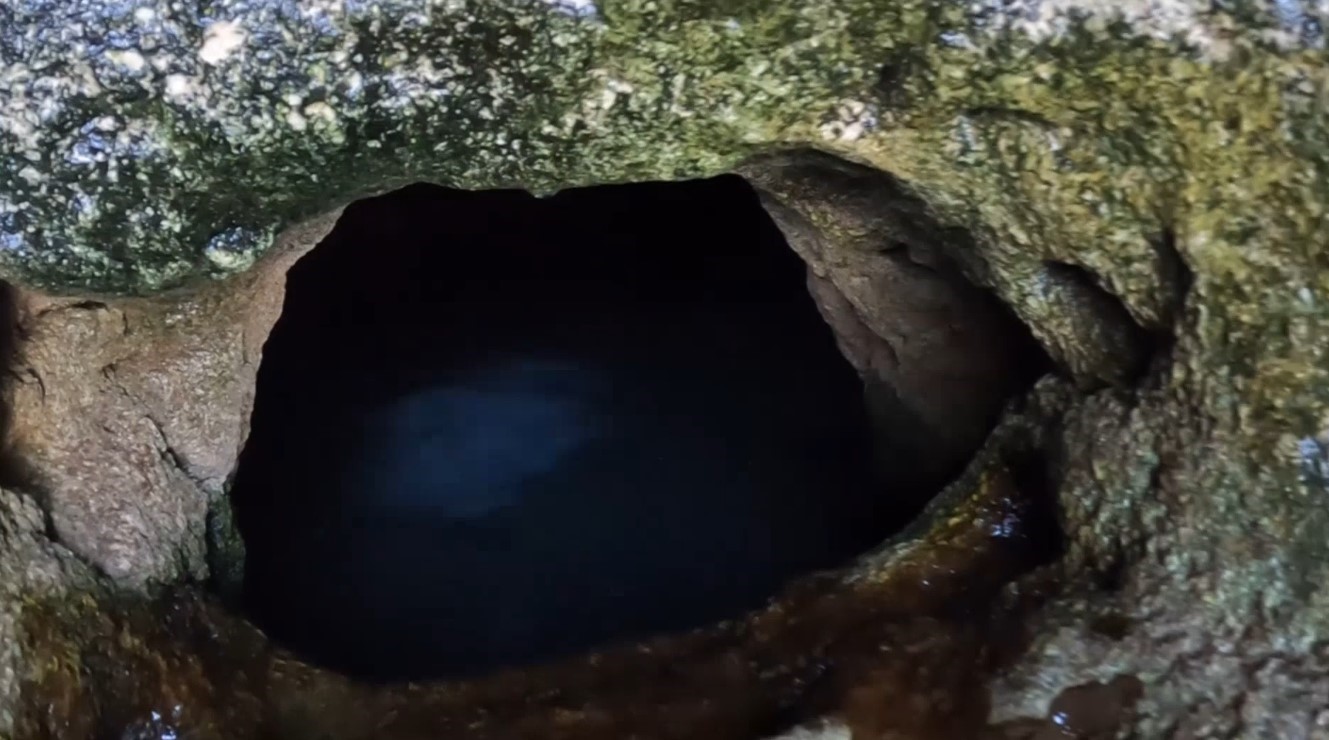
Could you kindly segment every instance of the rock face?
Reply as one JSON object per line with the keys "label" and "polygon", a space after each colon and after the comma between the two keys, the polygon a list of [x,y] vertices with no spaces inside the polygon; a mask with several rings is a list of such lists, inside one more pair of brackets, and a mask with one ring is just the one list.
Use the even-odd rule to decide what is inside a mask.
{"label": "rock face", "polygon": [[10,473],[23,488],[40,493],[53,535],[110,577],[135,586],[208,576],[210,549],[230,547],[219,540],[209,544],[209,515],[225,516],[224,486],[245,438],[261,345],[280,311],[284,270],[301,250],[312,245],[333,224],[329,216],[287,236],[297,247],[272,257],[270,265],[223,286],[219,284],[183,297],[105,302],[55,298],[23,289],[15,293],[20,357],[9,391],[10,439],[16,453]]}
{"label": "rock face", "polygon": [[[141,3],[22,1],[0,10],[0,271],[16,286],[9,439],[0,528],[0,737],[169,736],[185,706],[199,736],[401,736],[466,729],[476,737],[752,737],[821,717],[862,737],[1045,737],[1054,725],[1093,738],[1131,730],[1141,737],[1320,737],[1329,725],[1329,373],[1325,209],[1329,199],[1329,89],[1322,3],[1176,0],[1016,2],[583,0]],[[855,261],[874,245],[894,264],[929,266],[975,287],[956,314],[956,340],[980,354],[993,347],[976,306],[993,299],[1026,325],[1055,367],[913,530],[868,556],[820,596],[781,600],[738,632],[641,657],[469,687],[425,687],[374,693],[283,658],[231,617],[186,599],[173,621],[145,594],[159,586],[218,577],[236,560],[222,495],[244,433],[261,345],[279,310],[283,270],[330,226],[329,214],[349,200],[419,179],[465,188],[520,186],[542,192],[578,184],[698,176],[736,169],[762,189],[812,269],[814,288],[850,356],[871,369],[890,351],[920,363],[906,375],[880,374],[891,395],[961,438],[977,438],[998,404],[967,386],[942,401],[927,383],[932,354],[882,336],[911,305]],[[992,554],[1028,530],[1035,500],[1053,503],[1063,539],[1055,564],[1007,566]],[[637,678],[667,666],[688,677],[664,700]],[[346,706],[385,724],[331,723]],[[477,712],[505,706],[501,728]],[[1090,693],[1121,711],[1094,713]],[[645,694],[662,714],[637,713]]]}
{"label": "rock face", "polygon": [[965,463],[990,430],[1005,401],[1026,388],[1043,368],[1044,355],[999,301],[964,278],[964,264],[976,259],[971,246],[931,221],[923,204],[902,191],[888,175],[832,158],[801,153],[795,156],[762,158],[741,171],[767,193],[766,207],[809,269],[809,289],[840,342],[842,353],[863,375],[887,470],[911,470],[918,485],[933,488]]}

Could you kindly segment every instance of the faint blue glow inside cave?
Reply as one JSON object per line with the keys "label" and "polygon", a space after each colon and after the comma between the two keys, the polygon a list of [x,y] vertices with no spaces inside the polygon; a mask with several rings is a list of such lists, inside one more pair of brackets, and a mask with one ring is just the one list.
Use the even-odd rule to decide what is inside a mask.
{"label": "faint blue glow inside cave", "polygon": [[370,680],[462,676],[565,658],[586,650],[702,626],[756,608],[803,573],[841,566],[899,525],[900,517],[874,477],[862,386],[807,293],[805,270],[741,179],[728,177],[705,181],[567,190],[545,199],[514,191],[474,193],[418,186],[352,206],[331,235],[291,270],[284,312],[265,348],[250,438],[231,491],[247,549],[245,609],[268,634],[308,659]]}

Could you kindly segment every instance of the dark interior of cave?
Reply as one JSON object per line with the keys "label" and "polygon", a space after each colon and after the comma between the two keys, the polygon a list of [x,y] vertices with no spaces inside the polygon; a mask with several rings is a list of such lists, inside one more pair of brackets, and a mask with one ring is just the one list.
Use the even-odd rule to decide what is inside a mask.
{"label": "dark interior of cave", "polygon": [[862,387],[807,293],[805,270],[744,181],[732,176],[702,181],[609,186],[565,191],[543,200],[521,191],[469,192],[419,185],[351,205],[332,234],[291,269],[283,313],[264,350],[252,427],[231,491],[246,545],[245,610],[270,635],[305,658],[362,678],[385,680],[462,676],[565,657],[593,647],[696,627],[756,608],[799,574],[840,566],[899,527],[912,512],[874,472]]}

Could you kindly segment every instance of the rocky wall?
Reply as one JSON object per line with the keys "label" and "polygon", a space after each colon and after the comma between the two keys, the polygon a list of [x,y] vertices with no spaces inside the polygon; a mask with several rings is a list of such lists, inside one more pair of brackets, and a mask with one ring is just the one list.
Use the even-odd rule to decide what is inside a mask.
{"label": "rocky wall", "polygon": [[[1328,379],[1324,210],[1329,200],[1329,133],[1322,3],[1164,0],[928,3],[917,0],[766,1],[606,0],[383,2],[56,3],[25,0],[0,10],[0,271],[17,289],[7,499],[0,512],[5,638],[0,735],[80,737],[172,715],[157,676],[214,665],[194,617],[157,624],[157,588],[209,578],[225,561],[223,486],[243,436],[261,342],[277,313],[283,267],[330,225],[313,219],[355,198],[421,179],[467,188],[522,186],[540,192],[580,184],[742,173],[760,188],[812,269],[825,314],[847,316],[840,343],[864,368],[884,367],[891,322],[926,295],[883,289],[879,260],[964,278],[950,306],[991,299],[1027,326],[1056,372],[1003,428],[1037,430],[990,441],[970,473],[1005,476],[1013,493],[992,498],[991,485],[955,484],[922,523],[829,589],[853,606],[792,633],[783,618],[754,616],[742,636],[708,644],[666,714],[634,714],[634,703],[548,689],[570,679],[511,679],[540,701],[527,730],[533,736],[761,736],[822,717],[856,737],[1000,736],[1319,737],[1329,733],[1325,607]],[[1006,542],[998,501],[1045,502],[1063,534],[1055,564],[1002,568],[981,542]],[[963,392],[942,402],[925,386],[903,397],[947,434],[970,440],[1004,395]],[[298,697],[308,687],[345,685],[277,658],[208,696]],[[447,686],[374,697],[399,718],[491,699],[491,690]],[[264,731],[252,716],[219,714],[197,726],[226,738]],[[987,351],[980,315],[968,311],[945,346]],[[736,685],[734,709],[706,710],[706,683]],[[499,733],[461,707],[444,728]],[[988,533],[958,550],[944,547],[964,520]],[[902,564],[900,547],[976,590]],[[957,684],[940,666],[976,666],[981,685]],[[866,267],[850,259],[866,243],[890,253]],[[658,663],[628,661],[600,678],[661,669]],[[768,650],[761,630],[775,624],[794,637]],[[878,598],[911,607],[908,616],[865,609]],[[874,651],[909,658],[868,665],[846,657]],[[224,648],[268,654],[252,634]],[[841,250],[838,262],[812,251],[814,242]],[[897,591],[939,594],[938,601],[909,601]],[[850,629],[841,615],[856,614],[874,629]],[[404,738],[423,729],[385,719]],[[910,374],[883,374],[898,390]]]}

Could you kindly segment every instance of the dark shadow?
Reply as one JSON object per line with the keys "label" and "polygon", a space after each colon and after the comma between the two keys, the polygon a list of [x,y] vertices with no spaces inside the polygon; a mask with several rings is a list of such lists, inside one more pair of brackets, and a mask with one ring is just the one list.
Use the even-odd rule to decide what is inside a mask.
{"label": "dark shadow", "polygon": [[0,443],[0,486],[8,486],[16,482],[14,466],[5,464],[12,455],[8,448],[13,424],[12,411],[8,401],[13,385],[21,380],[18,375],[22,335],[19,317],[18,297],[16,289],[7,282],[0,281]]}
{"label": "dark shadow", "polygon": [[19,375],[23,370],[20,362],[24,337],[20,320],[17,289],[8,283],[0,280],[0,487],[43,498],[37,474],[12,445],[14,418],[9,403],[14,384],[26,381],[41,384],[40,378],[35,377],[23,378]]}
{"label": "dark shadow", "polygon": [[600,645],[699,626],[756,608],[795,575],[841,565],[897,528],[907,512],[892,510],[890,486],[875,478],[862,387],[807,294],[803,267],[741,178],[727,177],[698,182],[603,187],[565,192],[544,201],[514,190],[474,193],[418,185],[352,206],[331,235],[290,272],[284,312],[265,348],[250,439],[231,493],[248,550],[245,603],[252,617],[277,640],[322,664],[373,680],[457,676],[558,658]]}

